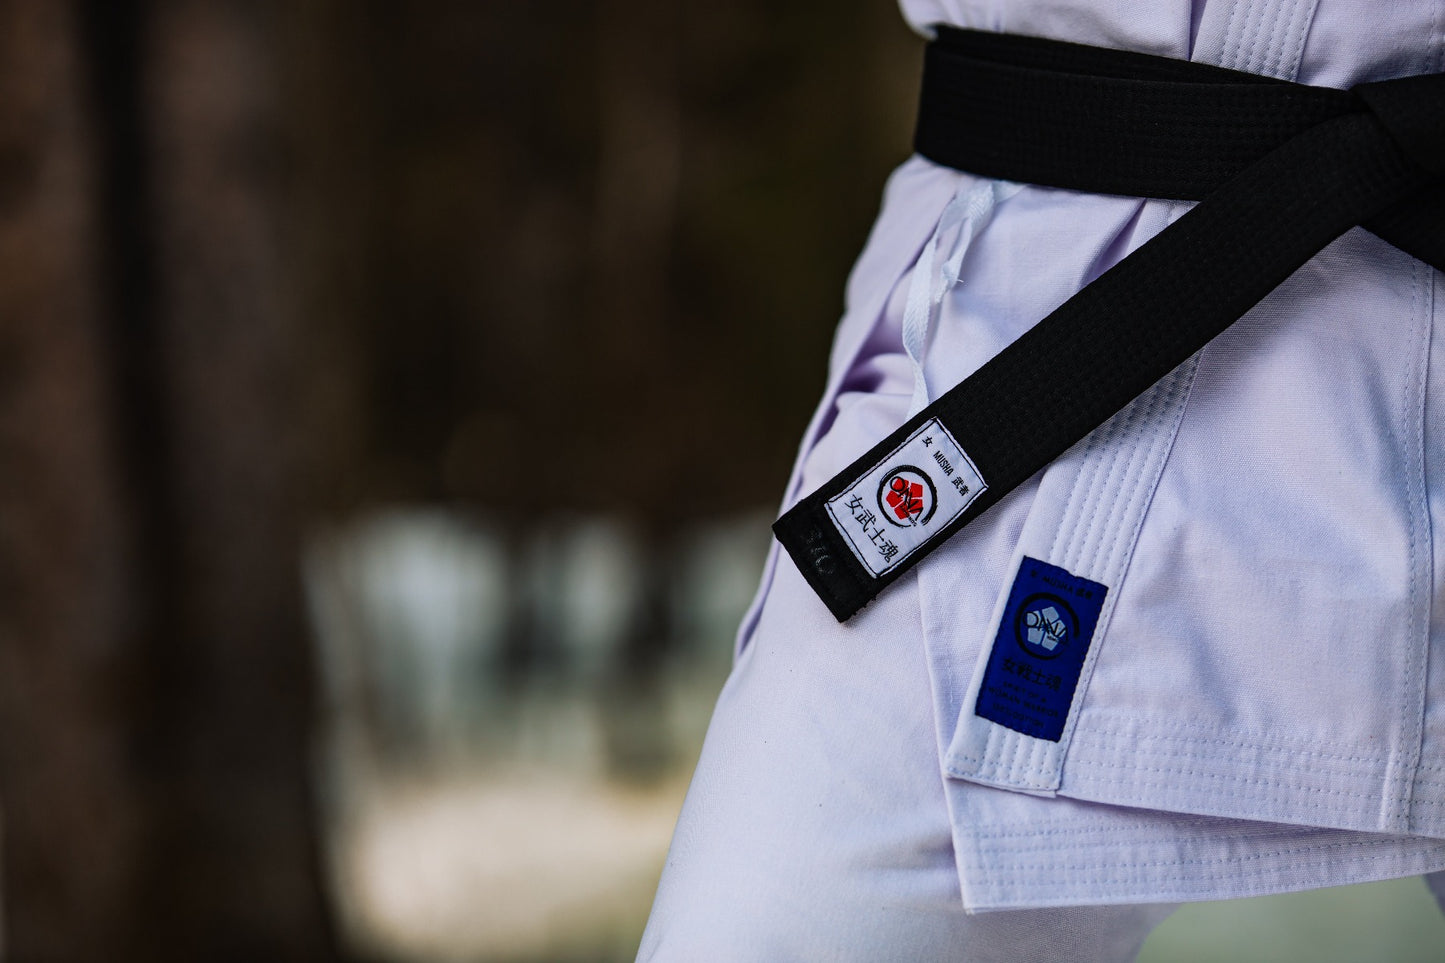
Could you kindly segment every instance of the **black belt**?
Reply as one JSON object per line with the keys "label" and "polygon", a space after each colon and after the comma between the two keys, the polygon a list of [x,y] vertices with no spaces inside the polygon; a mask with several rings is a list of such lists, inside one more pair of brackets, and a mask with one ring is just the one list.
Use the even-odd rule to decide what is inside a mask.
{"label": "black belt", "polygon": [[1312,87],[1186,61],[1031,38],[942,28],[927,50],[915,148],[934,162],[983,176],[1095,193],[1200,200],[1190,211],[1092,283],[779,519],[773,531],[835,617],[843,622],[932,550],[1203,347],[1332,240],[1357,225],[1445,272],[1445,73],[1357,85],[1349,90]]}

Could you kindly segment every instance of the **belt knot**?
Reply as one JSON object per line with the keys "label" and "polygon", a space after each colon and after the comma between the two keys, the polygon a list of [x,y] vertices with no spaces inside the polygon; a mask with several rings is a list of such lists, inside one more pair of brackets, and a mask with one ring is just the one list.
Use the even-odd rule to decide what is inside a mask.
{"label": "belt knot", "polygon": [[1410,160],[1436,177],[1445,177],[1445,74],[1427,74],[1357,85],[1352,89]]}

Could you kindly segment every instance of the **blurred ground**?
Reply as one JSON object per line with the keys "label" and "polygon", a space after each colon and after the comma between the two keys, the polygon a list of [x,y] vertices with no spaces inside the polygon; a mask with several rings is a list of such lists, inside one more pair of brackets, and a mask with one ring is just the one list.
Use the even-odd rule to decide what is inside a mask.
{"label": "blurred ground", "polygon": [[1180,909],[1151,936],[1139,958],[1140,963],[1224,963],[1231,960],[1259,963],[1440,963],[1445,960],[1445,921],[1424,884],[1418,877],[1375,883],[1219,903],[1191,904]]}
{"label": "blurred ground", "polygon": [[390,786],[372,794],[338,839],[338,875],[349,883],[341,901],[350,925],[386,958],[402,960],[470,961],[631,960],[635,952],[686,783],[681,775],[645,789],[542,769],[522,769],[442,777],[430,783]]}

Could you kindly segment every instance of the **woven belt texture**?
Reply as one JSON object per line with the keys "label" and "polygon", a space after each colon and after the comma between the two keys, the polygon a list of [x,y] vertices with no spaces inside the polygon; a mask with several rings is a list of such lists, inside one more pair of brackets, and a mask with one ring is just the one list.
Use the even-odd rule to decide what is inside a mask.
{"label": "woven belt texture", "polygon": [[[1361,84],[1349,90],[1314,87],[1179,60],[1040,39],[942,28],[927,48],[915,149],[937,163],[986,177],[1105,194],[1199,200],[1191,210],[1108,271],[778,519],[773,531],[832,614],[843,622],[935,548],[1134,399],[1225,329],[1331,241],[1358,224],[1437,269],[1445,272],[1445,73]],[[936,531],[914,533],[917,546],[866,566],[827,506],[887,466],[931,421],[946,430],[983,481],[959,515],[933,518]],[[921,512],[904,521],[928,525]]]}

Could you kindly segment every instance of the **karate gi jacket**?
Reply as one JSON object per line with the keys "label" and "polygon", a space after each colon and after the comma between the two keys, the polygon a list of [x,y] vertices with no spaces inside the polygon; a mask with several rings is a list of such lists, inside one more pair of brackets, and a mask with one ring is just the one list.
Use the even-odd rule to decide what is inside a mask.
{"label": "karate gi jacket", "polygon": [[[965,902],[972,909],[1235,896],[1445,869],[1445,276],[1357,227],[1326,248],[1224,334],[922,562],[916,571]],[[1189,209],[1186,202],[1103,196],[984,180],[913,157],[892,175],[875,229],[849,280],[846,313],[835,337],[828,387],[802,448],[825,432],[890,299],[922,291],[931,303],[926,326],[906,330],[919,406],[963,379],[1079,289]],[[901,0],[909,24],[926,36],[937,23],[1135,50],[1332,87],[1445,69],[1445,0],[1131,0]],[[1036,560],[1108,588],[1058,741],[1033,737],[976,714],[1011,587]],[[1021,824],[1007,799],[1018,794],[1055,799],[1057,808]],[[964,793],[969,783],[1006,789],[1007,794]],[[784,507],[803,496],[794,477]],[[857,438],[859,455],[880,439]]]}

